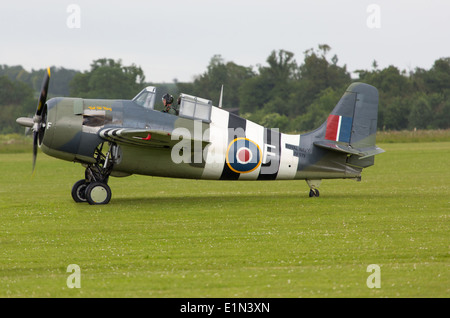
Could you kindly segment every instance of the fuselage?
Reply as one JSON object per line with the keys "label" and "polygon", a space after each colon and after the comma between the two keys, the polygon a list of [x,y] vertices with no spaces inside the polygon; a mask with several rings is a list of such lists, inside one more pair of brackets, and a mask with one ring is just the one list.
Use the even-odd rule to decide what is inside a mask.
{"label": "fuselage", "polygon": [[[98,134],[101,130],[109,128],[144,129],[163,131],[173,136],[173,146],[135,145],[117,140],[118,150],[113,169],[112,175],[125,175],[134,174],[182,178],[222,180],[281,180],[337,178],[359,178],[363,167],[350,164],[346,154],[328,151],[313,145],[322,127],[312,132],[304,134],[284,134],[275,129],[269,129],[211,105],[208,116],[200,119],[186,114],[174,115],[143,107],[134,101],[124,100],[98,100],[74,98],[54,98],[46,102],[45,110],[47,122],[44,135],[40,144],[41,148],[46,154],[60,159],[88,164],[95,162],[94,153],[96,148],[106,141]],[[176,139],[177,130],[194,138],[195,142],[182,144],[183,138]]]}

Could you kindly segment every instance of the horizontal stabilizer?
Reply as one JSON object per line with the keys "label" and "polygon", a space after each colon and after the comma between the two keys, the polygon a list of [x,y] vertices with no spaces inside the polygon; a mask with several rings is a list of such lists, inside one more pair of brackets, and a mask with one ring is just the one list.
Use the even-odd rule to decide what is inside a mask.
{"label": "horizontal stabilizer", "polygon": [[362,156],[358,159],[363,159],[369,157],[386,152],[383,149],[376,146],[368,149],[366,149],[362,152],[363,156]]}
{"label": "horizontal stabilizer", "polygon": [[349,145],[345,144],[340,144],[336,142],[330,141],[316,141],[313,145],[329,150],[341,152],[353,155],[356,155],[360,157],[359,159],[363,159],[369,157],[385,152],[384,150],[376,146],[360,149],[354,148]]}

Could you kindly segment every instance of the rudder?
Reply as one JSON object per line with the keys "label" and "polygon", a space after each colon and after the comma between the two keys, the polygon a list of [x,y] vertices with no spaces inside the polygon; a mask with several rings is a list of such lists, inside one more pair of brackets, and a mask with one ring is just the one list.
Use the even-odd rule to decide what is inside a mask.
{"label": "rudder", "polygon": [[376,140],[377,123],[378,113],[378,102],[379,100],[378,91],[375,87],[365,84],[360,84],[356,86],[354,90],[357,94],[353,119],[353,123],[352,132],[350,140],[350,145],[355,148],[361,148],[374,147]]}

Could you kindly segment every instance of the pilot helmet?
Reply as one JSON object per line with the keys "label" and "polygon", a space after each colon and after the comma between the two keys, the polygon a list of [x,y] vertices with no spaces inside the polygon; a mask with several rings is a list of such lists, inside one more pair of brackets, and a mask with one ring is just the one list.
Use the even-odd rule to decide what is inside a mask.
{"label": "pilot helmet", "polygon": [[162,98],[163,102],[165,99],[166,103],[167,104],[172,104],[174,99],[173,100],[173,96],[169,94],[165,94]]}

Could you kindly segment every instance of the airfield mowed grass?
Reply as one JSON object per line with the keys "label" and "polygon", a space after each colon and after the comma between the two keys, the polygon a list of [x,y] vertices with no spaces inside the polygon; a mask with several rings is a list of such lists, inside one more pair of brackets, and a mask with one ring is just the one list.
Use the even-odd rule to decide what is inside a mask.
{"label": "airfield mowed grass", "polygon": [[[83,176],[84,170],[80,165],[54,159],[39,153],[35,176],[31,179],[31,153],[0,153],[0,297],[287,297],[450,297],[449,225],[450,217],[450,142],[379,144],[386,152],[376,157],[374,166],[364,170],[361,183],[350,180],[323,180],[319,198],[308,198],[309,189],[304,181],[231,182],[171,179],[139,176],[109,179],[114,198],[105,207],[74,203],[70,194],[72,184]],[[380,266],[381,288],[368,288],[366,281],[371,273],[366,270],[371,263]],[[80,269],[81,288],[68,288],[67,279],[73,272],[66,272],[69,264],[77,264]]]}

